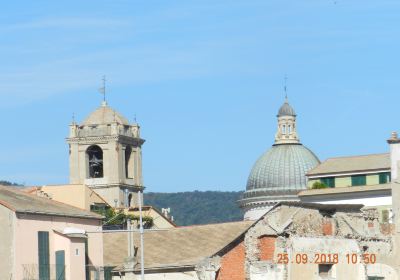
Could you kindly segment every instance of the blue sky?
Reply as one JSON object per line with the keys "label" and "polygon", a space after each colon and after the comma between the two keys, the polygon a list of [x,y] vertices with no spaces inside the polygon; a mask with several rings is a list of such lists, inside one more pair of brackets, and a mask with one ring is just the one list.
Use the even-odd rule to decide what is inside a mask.
{"label": "blue sky", "polygon": [[145,185],[148,191],[225,190],[243,190],[252,165],[259,156],[272,145],[276,126],[276,113],[284,99],[283,78],[288,75],[288,98],[298,114],[298,129],[302,142],[316,153],[321,160],[334,156],[387,152],[388,147],[385,141],[393,130],[399,130],[400,81],[399,77],[400,21],[400,1],[285,0],[171,1],[114,1],[18,1],[3,3],[0,19],[0,114],[2,126],[0,141],[0,178],[29,185],[68,183],[68,150],[65,140],[73,113],[80,122],[101,103],[101,96],[98,91],[103,73],[107,76],[108,103],[132,121],[135,115],[142,128],[142,136],[147,140],[143,148]]}

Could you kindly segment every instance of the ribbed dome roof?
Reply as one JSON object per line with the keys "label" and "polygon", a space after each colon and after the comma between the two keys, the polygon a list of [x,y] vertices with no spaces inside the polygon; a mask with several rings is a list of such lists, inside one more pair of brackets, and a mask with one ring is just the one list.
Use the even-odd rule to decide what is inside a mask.
{"label": "ribbed dome roof", "polygon": [[83,125],[93,125],[110,124],[114,122],[114,121],[120,124],[127,125],[129,125],[129,121],[124,117],[116,111],[111,108],[105,104],[103,104],[103,105],[90,114],[82,124]]}
{"label": "ribbed dome roof", "polygon": [[246,189],[247,189],[246,193],[259,190],[264,193],[290,193],[299,190],[306,189],[306,173],[320,163],[318,158],[307,148],[300,144],[287,144],[283,145],[274,145],[259,158],[254,165],[249,176]]}
{"label": "ribbed dome roof", "polygon": [[277,116],[279,117],[282,116],[296,116],[296,114],[294,110],[289,104],[287,99],[286,98],[285,102],[280,108]]}

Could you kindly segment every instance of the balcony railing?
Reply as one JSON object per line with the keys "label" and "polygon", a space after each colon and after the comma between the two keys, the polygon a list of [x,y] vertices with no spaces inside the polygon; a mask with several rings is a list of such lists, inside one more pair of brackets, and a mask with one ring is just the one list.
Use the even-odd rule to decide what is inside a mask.
{"label": "balcony railing", "polygon": [[65,280],[65,266],[63,265],[59,265],[51,264],[47,265],[29,264],[23,264],[23,280]]}
{"label": "balcony railing", "polygon": [[[22,280],[65,280],[65,266],[61,265],[56,265],[52,264],[48,265],[26,264],[23,264],[23,276]],[[104,267],[90,266],[86,266],[86,280],[112,280],[111,272],[113,267]]]}

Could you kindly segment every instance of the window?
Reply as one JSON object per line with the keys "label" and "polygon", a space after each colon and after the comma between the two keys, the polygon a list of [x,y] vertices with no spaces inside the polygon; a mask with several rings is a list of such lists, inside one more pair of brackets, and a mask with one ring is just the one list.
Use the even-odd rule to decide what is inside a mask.
{"label": "window", "polygon": [[282,134],[286,134],[286,125],[283,125],[282,128]]}
{"label": "window", "polygon": [[49,254],[49,232],[42,231],[38,231],[38,254],[39,264],[38,262],[39,268],[38,267],[39,272],[39,280],[46,280],[50,279],[50,275]]}
{"label": "window", "polygon": [[382,217],[382,223],[388,223],[389,221],[389,210],[387,209],[385,209],[381,211]]}
{"label": "window", "polygon": [[351,176],[352,187],[353,186],[362,186],[366,185],[366,175],[358,175],[356,176]]}
{"label": "window", "polygon": [[89,171],[89,178],[102,178],[103,176],[103,153],[102,149],[98,146],[96,145],[92,145],[94,146],[90,146],[87,150],[87,154]]}
{"label": "window", "polygon": [[337,278],[333,278],[332,272],[333,268],[333,264],[320,264],[318,265],[319,275],[320,279],[335,279]]}
{"label": "window", "polygon": [[384,280],[385,278],[384,277],[374,276],[368,276],[368,280]]}
{"label": "window", "polygon": [[379,184],[383,184],[387,183],[391,181],[391,177],[390,179],[391,175],[390,172],[387,172],[383,173],[379,173]]}
{"label": "window", "polygon": [[91,205],[90,206],[90,211],[93,212],[103,212],[110,208],[110,207],[105,204],[101,203],[95,203]]}
{"label": "window", "polygon": [[327,177],[325,178],[321,178],[321,183],[322,183],[331,188],[334,188],[335,186],[335,178],[333,177]]}
{"label": "window", "polygon": [[75,256],[79,256],[79,249],[77,247],[75,250]]}

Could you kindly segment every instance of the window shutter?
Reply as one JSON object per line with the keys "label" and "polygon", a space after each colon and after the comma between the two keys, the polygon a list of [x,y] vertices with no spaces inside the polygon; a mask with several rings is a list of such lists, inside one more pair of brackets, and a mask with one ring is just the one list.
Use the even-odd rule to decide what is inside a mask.
{"label": "window shutter", "polygon": [[50,275],[49,254],[49,232],[39,231],[38,234],[38,250],[39,264],[38,262],[39,268],[39,280],[48,280],[50,279]]}
{"label": "window shutter", "polygon": [[352,186],[361,186],[366,185],[366,175],[359,175],[355,176],[351,176]]}

